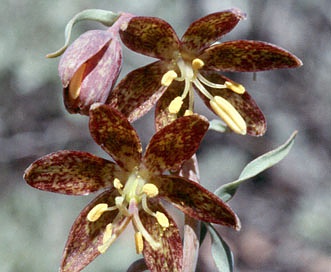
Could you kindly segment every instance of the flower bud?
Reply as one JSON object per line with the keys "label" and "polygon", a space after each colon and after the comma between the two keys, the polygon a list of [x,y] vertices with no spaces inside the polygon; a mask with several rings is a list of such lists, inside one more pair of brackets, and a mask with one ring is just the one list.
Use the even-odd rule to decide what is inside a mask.
{"label": "flower bud", "polygon": [[59,65],[59,73],[62,81],[64,101],[66,108],[70,113],[78,113],[88,115],[89,109],[92,104],[97,102],[104,103],[117,79],[120,71],[122,60],[122,49],[118,37],[114,35],[111,31],[97,30],[91,30],[81,35],[75,42],[70,45],[62,56]]}

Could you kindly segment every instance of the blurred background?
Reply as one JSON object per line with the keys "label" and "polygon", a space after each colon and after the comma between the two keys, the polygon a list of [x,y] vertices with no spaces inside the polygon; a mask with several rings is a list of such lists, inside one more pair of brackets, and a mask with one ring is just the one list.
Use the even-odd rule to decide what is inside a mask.
{"label": "blurred background", "polygon": [[[277,271],[322,272],[331,271],[331,114],[331,0],[294,0],[282,1],[260,0],[241,1],[191,0],[120,0],[73,0],[41,1],[3,0],[0,12],[0,168],[0,268],[1,272],[57,271],[68,232],[74,219],[93,196],[81,197],[72,197],[43,192],[30,188],[22,178],[25,168],[38,157],[62,149],[73,149],[86,151],[102,156],[107,156],[91,139],[87,127],[87,118],[67,114],[62,103],[62,88],[57,72],[58,59],[48,60],[44,56],[62,46],[64,27],[73,15],[86,8],[100,8],[115,11],[125,11],[140,15],[158,16],[168,21],[181,36],[192,21],[209,13],[237,6],[247,13],[247,20],[242,21],[224,40],[245,39],[262,40],[276,44],[290,51],[303,60],[304,66],[298,69],[258,73],[255,80],[250,73],[235,74],[230,76],[244,85],[264,112],[268,122],[268,130],[264,137],[257,138],[209,132],[198,153],[200,164],[201,183],[212,191],[225,183],[236,179],[243,168],[249,161],[283,143],[295,129],[299,132],[292,150],[284,161],[243,185],[230,203],[241,219],[243,227],[239,233],[221,227],[217,228],[234,251],[236,271]],[[136,257],[131,226],[108,251],[83,271],[124,271]],[[145,145],[153,133],[152,113],[134,124]],[[125,50],[125,62],[121,75],[152,60]],[[202,246],[198,271],[215,271],[209,249],[209,237]],[[81,22],[74,29],[74,38],[88,29],[104,27],[95,23]],[[202,114],[212,117],[205,108],[198,103],[197,107]]]}

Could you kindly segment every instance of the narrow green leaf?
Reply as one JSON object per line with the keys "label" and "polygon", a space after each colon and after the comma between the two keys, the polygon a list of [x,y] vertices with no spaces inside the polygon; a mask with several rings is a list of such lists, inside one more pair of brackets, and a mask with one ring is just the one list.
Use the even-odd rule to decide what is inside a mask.
{"label": "narrow green leaf", "polygon": [[295,131],[287,141],[282,145],[275,149],[260,156],[252,161],[248,164],[246,166],[241,173],[238,179],[234,181],[221,186],[215,192],[216,195],[220,197],[224,202],[228,201],[232,198],[240,184],[244,181],[257,175],[267,169],[271,167],[281,161],[289,152],[294,142],[295,137],[298,131]]}
{"label": "narrow green leaf", "polygon": [[232,254],[231,250],[224,240],[222,238],[211,224],[205,223],[205,225],[207,228],[211,236],[212,242],[211,249],[213,258],[215,262],[217,268],[219,272],[233,272],[234,266],[233,254]]}
{"label": "narrow green leaf", "polygon": [[63,47],[52,53],[47,54],[46,57],[49,58],[54,58],[59,56],[63,54],[69,44],[72,29],[75,24],[81,21],[86,20],[91,20],[99,22],[105,25],[106,26],[110,26],[117,20],[120,15],[116,13],[109,11],[97,9],[87,9],[82,11],[77,14],[70,20],[66,26],[65,31],[65,42],[63,46]]}
{"label": "narrow green leaf", "polygon": [[210,124],[209,129],[212,130],[223,133],[224,132],[228,129],[227,128],[226,124],[220,120],[214,119],[209,122]]}

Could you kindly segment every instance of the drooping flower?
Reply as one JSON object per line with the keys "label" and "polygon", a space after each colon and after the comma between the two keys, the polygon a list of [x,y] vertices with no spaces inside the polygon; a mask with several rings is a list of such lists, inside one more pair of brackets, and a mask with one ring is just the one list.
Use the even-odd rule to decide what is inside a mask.
{"label": "drooping flower", "polygon": [[202,139],[208,128],[208,123],[205,118],[195,114],[177,119],[157,132],[152,138],[143,156],[141,144],[136,132],[127,119],[120,113],[107,105],[95,104],[90,108],[90,121],[89,125],[92,137],[113,159],[115,163],[105,159],[97,157],[89,153],[77,151],[60,151],[47,155],[32,163],[25,173],[24,177],[28,184],[38,189],[71,195],[84,195],[104,189],[103,193],[96,197],[80,214],[72,226],[63,256],[61,271],[79,271],[110,246],[132,219],[135,232],[136,249],[138,253],[143,253],[148,267],[151,271],[181,271],[183,250],[178,229],[175,222],[165,210],[160,203],[161,198],[171,203],[188,215],[196,219],[232,227],[236,229],[240,228],[239,220],[230,207],[200,185],[186,178],[168,173],[178,170],[184,161],[188,160],[196,151]]}
{"label": "drooping flower", "polygon": [[220,74],[219,72],[253,72],[276,69],[297,67],[301,65],[301,61],[291,53],[277,46],[264,42],[259,41],[241,40],[218,43],[216,42],[234,28],[240,20],[244,19],[245,15],[237,9],[232,9],[207,15],[191,24],[180,40],[171,26],[166,22],[158,18],[150,17],[134,17],[126,24],[122,25],[121,38],[126,46],[136,52],[159,59],[160,60],[133,71],[126,76],[114,89],[107,101],[111,105],[119,110],[132,121],[142,116],[156,103],[156,126],[158,130],[179,116],[187,115],[193,112],[194,95],[193,88],[197,91],[207,106],[222,119],[235,132],[240,134],[261,135],[266,131],[266,121],[261,111],[242,85],[235,82]]}
{"label": "drooping flower", "polygon": [[121,69],[122,61],[122,47],[119,36],[119,30],[122,24],[126,23],[133,15],[125,13],[121,13],[115,23],[106,30],[91,30],[84,33],[67,48],[61,58],[58,68],[63,87],[63,98],[66,109],[71,113],[89,114],[89,109],[92,104],[97,102],[104,103],[106,100],[117,79]]}

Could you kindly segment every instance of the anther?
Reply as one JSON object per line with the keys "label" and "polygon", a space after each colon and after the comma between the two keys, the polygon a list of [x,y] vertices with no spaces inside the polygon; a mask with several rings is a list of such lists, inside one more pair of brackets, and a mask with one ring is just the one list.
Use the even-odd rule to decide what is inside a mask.
{"label": "anther", "polygon": [[165,73],[162,77],[161,82],[162,85],[166,87],[170,86],[173,80],[177,78],[177,73],[173,70],[169,70],[169,71]]}
{"label": "anther", "polygon": [[123,188],[123,184],[121,183],[119,179],[115,178],[113,182],[114,187],[119,190]]}
{"label": "anther", "polygon": [[226,81],[224,84],[226,87],[227,88],[238,94],[243,94],[245,91],[245,87],[242,85],[238,83]]}
{"label": "anther", "polygon": [[197,58],[192,61],[192,66],[193,70],[197,70],[202,68],[204,65],[204,63],[201,59]]}
{"label": "anther", "polygon": [[246,123],[243,118],[235,108],[225,99],[219,96],[215,96],[211,101],[210,99],[210,105],[211,107],[218,116],[222,118],[229,127],[235,132],[239,134],[245,135],[247,131]]}
{"label": "anther", "polygon": [[136,232],[135,235],[135,239],[136,253],[138,254],[142,253],[144,245],[143,244],[143,238],[141,232]]}
{"label": "anther", "polygon": [[159,192],[157,186],[155,186],[155,185],[151,183],[147,183],[143,186],[142,190],[144,194],[145,193],[148,197],[153,197],[157,196]]}
{"label": "anther", "polygon": [[91,209],[87,216],[87,220],[91,222],[94,222],[98,220],[105,211],[107,211],[108,207],[109,206],[105,203],[101,203],[99,204],[98,204]]}
{"label": "anther", "polygon": [[185,111],[184,116],[188,116],[193,115],[193,111],[188,109],[188,110]]}
{"label": "anther", "polygon": [[105,231],[103,237],[103,244],[106,244],[112,236],[113,232],[113,228],[112,223],[110,223],[106,226]]}
{"label": "anther", "polygon": [[169,221],[165,214],[161,212],[157,211],[155,214],[155,216],[158,222],[161,226],[161,227],[165,228],[169,227]]}
{"label": "anther", "polygon": [[70,98],[75,99],[77,99],[80,93],[82,80],[83,79],[83,75],[85,71],[86,64],[83,64],[75,73],[71,79],[70,83],[69,84],[69,94]]}
{"label": "anther", "polygon": [[182,98],[179,96],[178,96],[172,100],[168,108],[169,109],[169,113],[173,114],[177,114],[180,110],[181,107],[183,103]]}

